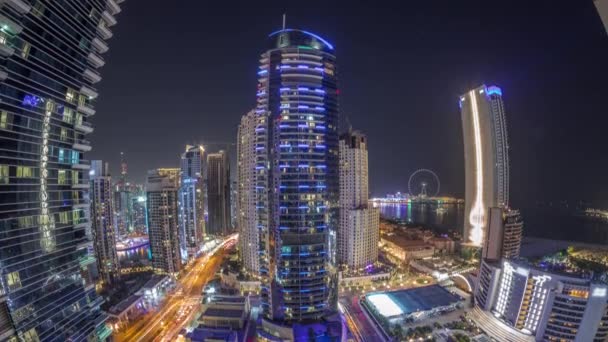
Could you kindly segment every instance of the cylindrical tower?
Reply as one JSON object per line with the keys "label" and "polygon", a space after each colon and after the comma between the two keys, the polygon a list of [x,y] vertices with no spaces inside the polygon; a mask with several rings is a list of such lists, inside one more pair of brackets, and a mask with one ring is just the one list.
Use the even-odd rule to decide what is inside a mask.
{"label": "cylindrical tower", "polygon": [[264,281],[262,292],[264,314],[267,319],[286,322],[300,322],[320,319],[327,311],[335,308],[337,296],[337,284],[335,280],[335,241],[338,218],[338,98],[336,63],[333,46],[321,37],[303,30],[284,29],[269,35],[270,48],[261,55],[256,110],[256,172],[257,220],[260,233],[260,268]]}

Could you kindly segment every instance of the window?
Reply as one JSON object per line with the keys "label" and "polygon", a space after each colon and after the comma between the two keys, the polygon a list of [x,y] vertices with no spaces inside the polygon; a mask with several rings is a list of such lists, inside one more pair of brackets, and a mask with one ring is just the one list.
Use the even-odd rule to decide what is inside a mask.
{"label": "window", "polygon": [[10,120],[10,118],[8,112],[4,111],[1,111],[0,114],[0,128],[5,129],[9,128]]}
{"label": "window", "polygon": [[71,151],[71,164],[78,164],[79,162],[79,158],[80,156],[78,152],[76,151]]}
{"label": "window", "polygon": [[22,58],[27,59],[29,56],[30,51],[31,47],[31,45],[29,43],[25,42],[22,48],[22,50],[21,54]]}
{"label": "window", "polygon": [[32,328],[24,333],[23,336],[25,342],[39,342],[40,340],[38,336],[35,328]]}
{"label": "window", "polygon": [[68,137],[68,133],[66,128],[62,127],[60,131],[60,140],[63,141],[67,141]]}
{"label": "window", "polygon": [[19,273],[20,272],[17,271],[6,274],[7,284],[10,290],[13,290],[21,288],[21,283]]}
{"label": "window", "polygon": [[58,162],[60,163],[64,163],[65,157],[65,150],[63,149],[59,149],[58,154]]}
{"label": "window", "polygon": [[7,33],[2,30],[1,32],[0,30],[0,44],[6,45],[7,43]]}
{"label": "window", "polygon": [[72,219],[74,224],[78,224],[80,219],[80,211],[82,210],[74,210],[72,213]]}
{"label": "window", "polygon": [[72,172],[72,183],[74,184],[78,184],[79,182],[79,172],[74,170]]}
{"label": "window", "polygon": [[87,97],[84,95],[80,95],[79,98],[78,105],[81,106],[85,106],[86,104]]}
{"label": "window", "polygon": [[74,124],[77,125],[81,125],[82,123],[82,114],[78,113],[76,113],[75,120]]}
{"label": "window", "polygon": [[26,216],[22,217],[19,217],[17,220],[19,228],[28,228],[34,226],[34,217],[32,216]]}
{"label": "window", "polygon": [[33,176],[33,170],[31,167],[23,166],[18,166],[17,168],[17,172],[16,176],[19,178],[32,178]]}
{"label": "window", "polygon": [[66,101],[70,103],[74,103],[76,99],[76,91],[70,88],[67,88],[66,95]]}
{"label": "window", "polygon": [[7,165],[0,165],[0,184],[8,184],[10,179],[9,172],[9,166]]}
{"label": "window", "polygon": [[66,107],[64,108],[63,117],[63,121],[67,123],[72,123],[73,116],[73,112],[72,109]]}
{"label": "window", "polygon": [[63,211],[63,212],[58,213],[58,222],[61,224],[67,224],[68,222],[68,213],[67,211]]}
{"label": "window", "polygon": [[61,185],[65,185],[66,183],[66,171],[64,170],[59,170],[58,173],[58,184]]}

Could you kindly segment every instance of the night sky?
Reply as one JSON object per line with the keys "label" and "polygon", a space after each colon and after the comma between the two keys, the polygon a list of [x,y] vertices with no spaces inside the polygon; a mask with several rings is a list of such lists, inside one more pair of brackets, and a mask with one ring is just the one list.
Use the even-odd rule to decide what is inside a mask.
{"label": "night sky", "polygon": [[[434,169],[442,180],[442,194],[464,197],[463,149],[457,96],[483,83],[500,85],[503,91],[509,129],[511,168],[511,195],[513,207],[528,207],[538,200],[587,200],[608,209],[608,38],[591,0],[567,1],[415,1],[386,2],[380,1],[273,1],[127,0],[122,7],[106,59],[95,116],[90,159],[106,159],[117,176],[121,150],[127,154],[130,178],[142,183],[147,169],[177,166],[185,143],[234,143],[240,117],[255,105],[256,74],[259,55],[267,45],[267,34],[280,28],[282,12],[287,12],[287,27],[307,29],[327,38],[336,48],[340,75],[341,113],[355,128],[364,131],[369,137],[370,191],[374,195],[407,190],[408,176],[418,168]],[[210,151],[224,147],[216,144],[207,146]]]}

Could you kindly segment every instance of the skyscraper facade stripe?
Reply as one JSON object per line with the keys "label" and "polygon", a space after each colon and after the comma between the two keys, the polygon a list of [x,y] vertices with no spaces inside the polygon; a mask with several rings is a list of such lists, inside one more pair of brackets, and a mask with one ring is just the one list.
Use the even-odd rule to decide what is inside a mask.
{"label": "skyscraper facade stripe", "polygon": [[260,231],[260,272],[263,277],[262,306],[265,319],[282,322],[301,322],[321,319],[328,311],[335,310],[337,295],[335,264],[336,230],[338,223],[338,95],[336,62],[333,46],[318,35],[302,30],[284,29],[270,35],[268,50],[261,55],[258,76],[255,139],[256,162],[255,169],[257,224]]}
{"label": "skyscraper facade stripe", "polygon": [[484,85],[470,91],[460,98],[460,102],[463,130],[465,157],[465,239],[473,245],[480,246],[485,236],[484,232],[487,226],[487,215],[490,207],[507,207],[509,203],[509,167],[507,127],[501,89],[495,86],[488,87]]}
{"label": "skyscraper facade stripe", "polygon": [[105,315],[98,310],[102,300],[97,296],[90,270],[95,264],[92,250],[88,194],[89,190],[88,173],[90,165],[83,155],[92,148],[84,136],[92,131],[90,117],[95,114],[93,103],[98,94],[94,85],[102,79],[96,69],[104,64],[102,54],[109,49],[104,40],[112,36],[110,27],[116,23],[115,15],[120,11],[119,0],[10,0],[0,2],[0,267],[0,340],[62,341],[105,340],[111,332],[104,325]]}

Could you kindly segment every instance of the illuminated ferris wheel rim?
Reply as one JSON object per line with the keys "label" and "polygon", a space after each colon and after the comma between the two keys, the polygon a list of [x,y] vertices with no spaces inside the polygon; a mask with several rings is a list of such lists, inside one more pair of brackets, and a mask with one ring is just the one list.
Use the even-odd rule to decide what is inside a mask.
{"label": "illuminated ferris wheel rim", "polygon": [[439,194],[440,188],[440,181],[438,175],[433,171],[429,169],[422,168],[415,171],[410,175],[408,182],[408,190],[410,194],[410,195],[414,195],[413,192],[412,181],[417,174],[422,173],[429,173],[433,176],[437,183],[437,188],[435,192],[431,197],[435,197]]}

